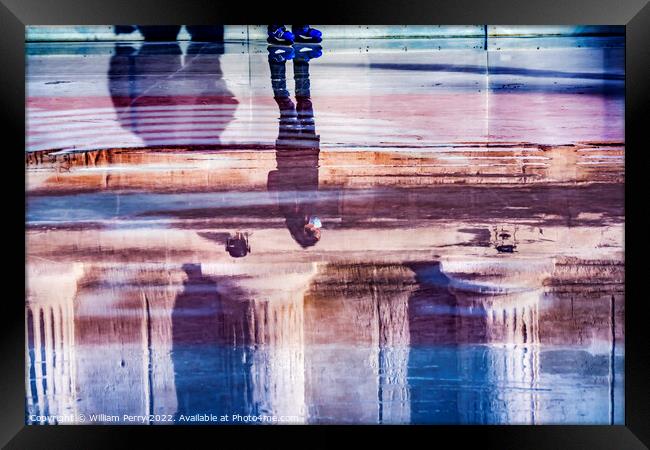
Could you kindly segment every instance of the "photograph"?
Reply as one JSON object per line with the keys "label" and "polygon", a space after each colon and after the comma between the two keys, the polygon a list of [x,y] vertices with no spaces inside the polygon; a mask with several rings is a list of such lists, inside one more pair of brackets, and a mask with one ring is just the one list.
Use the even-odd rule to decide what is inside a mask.
{"label": "photograph", "polygon": [[626,27],[622,25],[108,25],[26,25],[25,30],[25,211],[24,418],[28,425],[625,425],[625,207]]}

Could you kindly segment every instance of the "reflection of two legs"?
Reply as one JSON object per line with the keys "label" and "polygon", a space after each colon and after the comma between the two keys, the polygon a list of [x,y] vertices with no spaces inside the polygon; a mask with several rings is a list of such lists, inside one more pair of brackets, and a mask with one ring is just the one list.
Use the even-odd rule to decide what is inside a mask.
{"label": "reflection of two legs", "polygon": [[[277,147],[315,148],[319,147],[319,136],[316,134],[313,107],[310,93],[309,60],[320,56],[322,49],[318,46],[300,46],[295,50],[291,47],[269,46],[269,62],[271,74],[271,81],[274,97],[280,111],[279,132]],[[286,61],[293,59],[296,104],[291,99],[286,80]]]}
{"label": "reflection of two legs", "polygon": [[[318,186],[319,137],[316,133],[314,115],[310,92],[309,60],[321,56],[321,46],[297,46],[293,47],[269,46],[269,61],[273,94],[280,111],[278,139],[276,141],[276,156],[277,170],[270,172],[268,178],[268,191],[277,191],[277,199],[280,212],[285,218],[287,227],[294,240],[304,248],[315,245],[320,239],[320,219],[313,214]],[[286,80],[286,61],[293,59],[295,90],[295,102],[291,99]]]}

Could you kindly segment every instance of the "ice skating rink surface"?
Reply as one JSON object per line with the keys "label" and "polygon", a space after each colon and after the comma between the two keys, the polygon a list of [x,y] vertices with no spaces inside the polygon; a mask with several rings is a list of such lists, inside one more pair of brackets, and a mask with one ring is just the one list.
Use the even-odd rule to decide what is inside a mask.
{"label": "ice skating rink surface", "polygon": [[[624,344],[624,48],[612,37],[570,41],[539,40],[525,47],[507,42],[488,51],[466,39],[340,40],[322,43],[322,56],[311,47],[286,64],[263,42],[27,43],[26,91],[27,417],[29,423],[78,422],[80,413],[98,423],[129,422],[124,415],[143,415],[148,423],[194,423],[212,415],[274,421],[300,423],[623,424]],[[322,223],[319,241],[306,244],[300,236],[303,221],[317,216]],[[225,249],[237,232],[247,236],[250,253],[234,259]],[[292,105],[273,99],[285,81]],[[309,99],[296,98],[296,90],[310,93]]]}

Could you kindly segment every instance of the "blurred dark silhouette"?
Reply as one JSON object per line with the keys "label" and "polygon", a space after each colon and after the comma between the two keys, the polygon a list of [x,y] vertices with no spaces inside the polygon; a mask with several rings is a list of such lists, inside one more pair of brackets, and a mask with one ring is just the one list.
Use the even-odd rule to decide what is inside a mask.
{"label": "blurred dark silhouette", "polygon": [[[119,25],[114,27],[115,34],[129,34],[137,30],[141,33],[145,41],[176,41],[179,33],[181,29],[180,25],[163,26],[157,25],[150,26],[142,25]],[[211,42],[218,42],[223,43],[224,39],[224,25],[187,25],[186,29],[190,36],[192,41]]]}
{"label": "blurred dark silhouette", "polygon": [[248,346],[251,342],[251,334],[249,330],[250,304],[246,296],[229,277],[205,274],[201,264],[188,263],[181,266],[185,276],[182,290],[176,297],[171,315],[172,327],[172,358],[174,369],[174,382],[177,399],[176,421],[182,415],[189,416],[193,414],[255,414],[251,401],[250,385],[247,380],[250,368],[246,361],[250,358]]}
{"label": "blurred dark silhouette", "polygon": [[171,25],[173,26],[148,26],[138,25],[137,27],[138,31],[142,34],[145,41],[175,41],[182,26]]}
{"label": "blurred dark silhouette", "polygon": [[109,65],[108,78],[109,91],[121,126],[141,138],[145,146],[176,145],[220,145],[219,136],[233,118],[238,102],[226,85],[220,63],[223,47],[222,43],[189,43],[184,59],[180,44],[173,42],[145,42],[140,44],[116,43]]}
{"label": "blurred dark silhouette", "polygon": [[[317,203],[319,155],[320,136],[316,134],[313,107],[310,93],[309,60],[320,56],[322,52],[321,46],[296,46],[292,47],[268,46],[269,61],[274,98],[279,108],[279,133],[276,142],[276,159],[277,169],[269,173],[267,187],[269,191],[277,192],[277,200],[280,211],[285,218],[286,225],[293,239],[303,248],[314,246],[321,238],[321,220],[314,214]],[[296,104],[291,98],[286,85],[286,61],[293,59]]]}
{"label": "blurred dark silhouette", "polygon": [[206,26],[193,26],[187,25],[186,28],[191,37],[191,41],[214,42],[224,42],[224,25]]}

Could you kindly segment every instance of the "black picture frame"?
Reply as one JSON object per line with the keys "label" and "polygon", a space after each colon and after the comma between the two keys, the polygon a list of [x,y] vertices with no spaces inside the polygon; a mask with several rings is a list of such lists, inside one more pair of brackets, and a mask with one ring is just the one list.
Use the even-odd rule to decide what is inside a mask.
{"label": "black picture frame", "polygon": [[[626,216],[625,239],[635,245],[626,246],[625,393],[625,426],[449,426],[361,427],[367,432],[380,438],[388,431],[426,433],[460,448],[469,442],[490,448],[615,449],[642,449],[650,445],[650,377],[648,361],[650,339],[642,308],[644,298],[641,283],[644,267],[633,262],[641,260],[645,249],[641,228],[648,218],[647,211],[630,203],[645,201],[637,183],[643,176],[641,159],[646,146],[643,132],[648,121],[650,66],[650,4],[645,0],[608,1],[604,0],[496,0],[488,1],[463,0],[394,2],[382,0],[329,1],[308,11],[302,8],[277,7],[277,2],[254,6],[247,2],[192,0],[94,0],[76,1],[0,0],[0,54],[2,58],[0,93],[6,168],[4,182],[5,223],[16,236],[5,241],[17,243],[6,262],[12,274],[4,282],[12,290],[2,300],[2,356],[0,371],[0,442],[7,448],[125,448],[134,436],[169,442],[187,427],[146,427],[74,426],[42,427],[25,425],[24,374],[24,300],[20,297],[25,294],[24,248],[18,235],[24,232],[25,203],[19,187],[24,185],[24,156],[21,152],[25,139],[25,26],[67,24],[216,24],[270,23],[281,11],[283,22],[346,24],[566,24],[626,25],[626,159]],[[232,439],[243,433],[247,440],[252,428],[275,437],[281,427],[193,427],[191,436],[219,433],[219,439]],[[319,443],[338,443],[342,437],[330,427],[309,426],[308,430],[319,435]]]}

